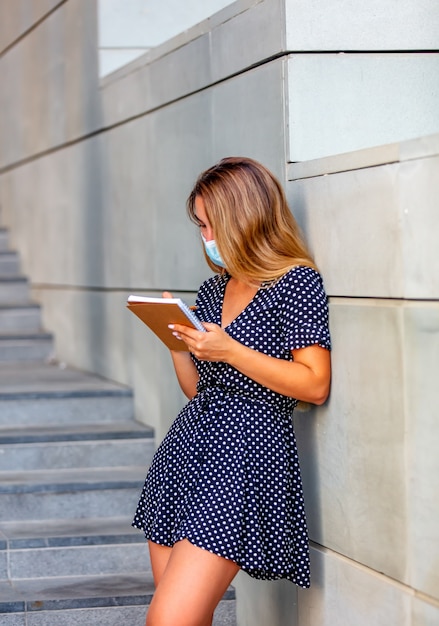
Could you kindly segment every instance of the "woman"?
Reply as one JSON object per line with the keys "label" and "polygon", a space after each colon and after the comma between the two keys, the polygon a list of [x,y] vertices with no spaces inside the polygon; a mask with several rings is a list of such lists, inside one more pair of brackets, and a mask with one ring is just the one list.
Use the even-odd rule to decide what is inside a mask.
{"label": "woman", "polygon": [[264,166],[249,158],[226,158],[200,175],[188,200],[188,214],[199,227],[207,261],[215,275],[203,283],[197,296],[197,314],[208,332],[202,332],[180,325],[170,326],[175,335],[185,342],[190,352],[171,352],[179,384],[189,401],[178,416],[155,455],[145,483],[133,524],[145,532],[149,545],[156,590],[147,615],[147,626],[210,626],[214,610],[239,568],[258,579],[285,578],[304,588],[309,586],[309,552],[301,480],[292,420],[293,410],[299,400],[321,405],[328,397],[330,381],[330,346],[326,297],[320,276],[302,240],[280,184]]}

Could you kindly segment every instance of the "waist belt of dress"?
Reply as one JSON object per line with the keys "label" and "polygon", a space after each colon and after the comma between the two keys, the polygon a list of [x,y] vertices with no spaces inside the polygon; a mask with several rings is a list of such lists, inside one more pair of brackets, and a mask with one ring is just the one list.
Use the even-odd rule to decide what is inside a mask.
{"label": "waist belt of dress", "polygon": [[264,396],[260,394],[245,393],[244,391],[231,389],[220,385],[205,387],[200,388],[194,399],[198,399],[205,408],[213,402],[218,402],[219,406],[224,403],[229,399],[233,397],[239,398],[263,405],[267,405],[274,408],[278,412],[291,416],[293,410],[297,403],[295,399],[284,396],[277,399]]}

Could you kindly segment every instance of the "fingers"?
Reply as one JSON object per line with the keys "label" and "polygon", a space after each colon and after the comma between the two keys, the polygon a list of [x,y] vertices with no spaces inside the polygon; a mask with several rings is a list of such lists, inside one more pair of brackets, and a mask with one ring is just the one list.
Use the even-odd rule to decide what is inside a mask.
{"label": "fingers", "polygon": [[168,326],[172,331],[173,335],[178,339],[184,341],[190,352],[199,358],[205,358],[204,352],[205,350],[205,345],[203,340],[205,340],[207,334],[183,325],[175,324],[171,324]]}
{"label": "fingers", "polygon": [[162,297],[166,299],[173,298],[173,297],[172,293],[168,292],[169,291],[165,291],[162,293]]}
{"label": "fingers", "polygon": [[192,331],[192,333],[198,334],[199,332],[182,325],[173,324],[169,324],[168,327],[172,332],[173,335],[179,340],[184,341],[189,349],[190,351],[189,342],[192,341],[197,341],[186,331]]}

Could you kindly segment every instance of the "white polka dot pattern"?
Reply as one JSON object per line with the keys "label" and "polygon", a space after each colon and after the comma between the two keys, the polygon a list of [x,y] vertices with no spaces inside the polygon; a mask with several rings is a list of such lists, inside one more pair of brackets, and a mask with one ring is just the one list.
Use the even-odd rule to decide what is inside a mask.
{"label": "white polka dot pattern", "polygon": [[[302,587],[309,587],[309,548],[299,464],[291,414],[298,401],[267,389],[226,364],[200,361],[193,357],[199,373],[198,393],[181,411],[155,455],[140,498],[133,525],[143,530],[147,538],[159,544],[170,546],[184,537],[196,545],[238,563],[242,569],[255,578],[266,579],[286,578]],[[311,268],[300,266],[291,270],[271,287],[259,290],[250,305],[225,329],[231,336],[251,348],[278,358],[292,360],[291,350],[315,344],[330,349],[327,302],[320,275]],[[220,324],[223,298],[229,275],[211,277],[201,286],[197,301],[197,315],[204,321]]]}

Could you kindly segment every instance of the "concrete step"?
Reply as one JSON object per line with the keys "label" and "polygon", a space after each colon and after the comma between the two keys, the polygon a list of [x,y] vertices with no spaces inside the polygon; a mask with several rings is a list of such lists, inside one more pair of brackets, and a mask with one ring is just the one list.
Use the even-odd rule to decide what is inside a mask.
{"label": "concrete step", "polygon": [[118,626],[125,624],[132,626],[144,626],[147,607],[151,600],[154,589],[150,574],[134,572],[127,575],[109,575],[39,579],[0,584],[0,623],[4,626],[75,626],[95,624],[101,626]]}
{"label": "concrete step", "polygon": [[10,549],[6,551],[0,551],[0,559],[5,562],[0,564],[0,578],[5,580],[9,578],[16,580],[28,578],[31,571],[33,578],[72,576],[86,576],[106,574],[125,574],[147,570],[149,566],[148,547],[142,535],[138,530],[136,540],[125,542],[114,536],[108,538],[108,542],[104,544],[103,537],[95,544],[67,546],[63,545],[47,547],[40,546],[32,548]]}
{"label": "concrete step", "polygon": [[29,578],[29,573],[34,578],[40,578],[68,576],[83,576],[150,571],[149,557],[146,542],[141,532],[131,527],[131,517],[107,519],[103,518],[70,520],[62,522],[51,520],[44,520],[39,523],[14,522],[0,523],[0,537],[5,536],[4,549],[0,549],[0,578],[17,580]]}
{"label": "concrete step", "polygon": [[12,276],[10,277],[0,277],[0,305],[13,303],[18,304],[29,304],[30,293],[28,280],[24,277],[18,276]]}
{"label": "concrete step", "polygon": [[126,422],[105,424],[65,425],[46,427],[0,428],[0,471],[28,471],[36,469],[56,469],[141,465],[148,466],[151,460],[154,450],[153,430],[134,421],[134,419]]}
{"label": "concrete step", "polygon": [[54,344],[52,335],[44,332],[31,333],[25,332],[11,332],[0,334],[0,363],[30,361],[40,362],[48,359],[53,352],[53,348]]}
{"label": "concrete step", "polygon": [[[110,575],[50,578],[44,579],[11,581],[12,583],[0,583],[0,623],[4,626],[89,626],[93,624],[101,626],[144,626],[147,608],[153,596],[154,588],[151,575],[147,572],[135,572],[124,575]],[[236,617],[235,594],[232,586],[226,593],[216,610],[212,626],[236,626]]]}
{"label": "concrete step", "polygon": [[125,467],[43,470],[35,470],[27,472],[0,472],[0,521],[14,521],[80,518],[86,515],[92,517],[110,517],[126,515],[134,510],[145,478],[146,470],[144,465]]}
{"label": "concrete step", "polygon": [[[0,549],[17,550],[35,548],[46,548],[103,545],[119,543],[145,543],[142,532],[131,526],[132,514],[119,517],[104,517],[57,520],[52,519],[37,521],[33,520],[19,521],[6,521],[0,522]],[[150,567],[145,561],[142,569],[149,571]]]}
{"label": "concrete step", "polygon": [[40,306],[36,304],[26,304],[16,305],[12,304],[10,305],[0,305],[0,333],[20,332],[37,332],[41,330],[41,313]]}
{"label": "concrete step", "polygon": [[16,427],[32,426],[47,427],[52,425],[83,424],[117,422],[133,419],[133,398],[131,389],[119,384],[70,368],[64,368],[54,364],[21,362],[23,363],[0,363],[0,427],[8,427],[12,424]]}
{"label": "concrete step", "polygon": [[8,232],[5,228],[0,228],[0,252],[4,252],[8,251],[9,243]]}
{"label": "concrete step", "polygon": [[8,251],[4,251],[0,250],[0,277],[6,277],[17,276],[20,271],[20,262],[18,254],[16,252]]}
{"label": "concrete step", "polygon": [[[147,546],[142,533],[131,527],[131,517],[103,518],[58,521],[46,520],[40,522],[0,522],[0,567],[5,568],[1,555],[2,549],[7,555],[8,563],[7,580],[0,580],[0,623],[4,626],[8,625],[73,626],[94,624],[113,626],[124,624],[144,626],[146,612],[154,591]],[[230,586],[215,613],[214,626],[236,626],[235,590]]]}

